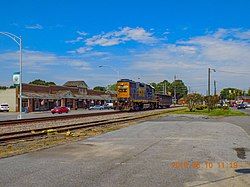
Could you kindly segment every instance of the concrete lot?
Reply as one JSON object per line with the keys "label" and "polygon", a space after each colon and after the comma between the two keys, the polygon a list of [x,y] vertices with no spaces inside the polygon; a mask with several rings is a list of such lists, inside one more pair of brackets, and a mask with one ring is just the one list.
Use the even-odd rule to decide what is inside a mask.
{"label": "concrete lot", "polygon": [[[172,115],[154,120],[137,124],[132,126],[91,138],[86,140],[57,147],[0,160],[0,186],[113,186],[211,186],[249,186],[250,182],[250,176],[249,172],[250,164],[250,140],[248,135],[241,127],[225,122],[217,122],[217,121],[189,115],[185,116]],[[234,169],[241,169],[245,168],[246,174],[238,173]],[[181,168],[174,168],[176,162],[183,163]],[[196,168],[190,164],[198,162],[201,168]],[[231,168],[235,162],[240,166],[237,168]],[[224,163],[224,168],[219,168],[218,163]],[[186,169],[184,164],[186,160],[190,165]],[[236,153],[235,148],[243,149]]]}
{"label": "concrete lot", "polygon": [[[110,111],[114,111],[112,110],[97,110],[79,109],[77,110],[70,110],[69,113],[57,114],[53,114],[49,111],[34,112],[30,113],[22,113],[22,118],[33,118],[44,117],[48,117],[62,115],[82,114],[88,113],[105,112]],[[0,121],[15,119],[17,119],[17,116],[20,114],[17,112],[0,112]]]}

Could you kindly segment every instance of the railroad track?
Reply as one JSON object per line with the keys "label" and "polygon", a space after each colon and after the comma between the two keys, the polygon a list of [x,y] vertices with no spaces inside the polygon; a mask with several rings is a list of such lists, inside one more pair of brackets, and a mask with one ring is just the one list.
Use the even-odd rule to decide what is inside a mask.
{"label": "railroad track", "polygon": [[6,126],[15,124],[15,125],[19,124],[30,123],[36,122],[49,121],[60,120],[76,118],[89,117],[95,116],[110,115],[121,113],[123,112],[121,111],[114,111],[110,112],[111,111],[107,112],[91,113],[84,114],[80,114],[66,115],[58,116],[44,117],[34,118],[22,119],[8,120],[4,121],[0,121],[0,126]]}
{"label": "railroad track", "polygon": [[50,132],[55,132],[60,133],[74,130],[86,128],[112,124],[129,122],[146,118],[159,115],[163,114],[161,113],[152,113],[154,114],[150,114],[132,117],[130,116],[112,119],[110,120],[101,120],[89,122],[66,125],[51,127],[39,128],[21,131],[15,132],[9,132],[0,134],[0,143],[5,143],[11,141],[24,139],[31,138],[42,137],[46,136]]}

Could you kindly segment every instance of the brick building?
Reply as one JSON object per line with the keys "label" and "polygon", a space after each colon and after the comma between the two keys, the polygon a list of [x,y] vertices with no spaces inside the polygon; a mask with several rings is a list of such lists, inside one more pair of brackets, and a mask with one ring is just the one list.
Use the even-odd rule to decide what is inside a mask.
{"label": "brick building", "polygon": [[[22,107],[28,109],[29,112],[50,110],[56,106],[65,106],[69,107],[74,110],[81,108],[84,109],[89,108],[89,106],[97,104],[103,104],[106,102],[113,102],[116,98],[114,94],[105,93],[105,92],[96,91],[88,89],[87,84],[83,81],[68,81],[62,86],[45,86],[37,85],[23,84],[22,91]],[[14,89],[10,89],[4,90],[0,92],[0,103],[9,103],[11,111],[19,111],[19,89],[18,88]]]}

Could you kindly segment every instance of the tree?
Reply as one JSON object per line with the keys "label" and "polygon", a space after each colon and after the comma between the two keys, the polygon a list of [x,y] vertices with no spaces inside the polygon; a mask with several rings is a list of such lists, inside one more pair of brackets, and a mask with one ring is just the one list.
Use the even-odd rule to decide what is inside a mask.
{"label": "tree", "polygon": [[116,91],[116,83],[109,85],[106,87],[107,90]]}
{"label": "tree", "polygon": [[203,96],[201,94],[195,93],[190,94],[186,95],[186,102],[190,111],[194,111],[197,105],[201,104],[203,100]]}
{"label": "tree", "polygon": [[250,96],[250,87],[248,90],[248,96]]}
{"label": "tree", "polygon": [[93,90],[105,92],[106,90],[106,88],[101,86],[97,86],[93,88]]}
{"label": "tree", "polygon": [[0,90],[5,90],[9,87],[6,86],[0,86]]}
{"label": "tree", "polygon": [[57,85],[53,82],[46,82],[45,84],[46,86],[50,86]]}
{"label": "tree", "polygon": [[220,99],[219,96],[215,95],[213,96],[205,96],[204,99],[207,105],[209,110],[212,109],[216,108],[216,104],[218,104]]}
{"label": "tree", "polygon": [[220,95],[222,99],[225,99],[232,100],[236,99],[237,96],[241,96],[243,93],[243,91],[239,89],[235,88],[225,88],[221,90]]}
{"label": "tree", "polygon": [[176,99],[178,100],[179,99],[186,96],[188,92],[187,86],[186,86],[182,80],[177,80],[173,81],[170,85],[170,91],[172,96],[174,96],[174,92],[175,92],[174,90],[176,90]]}
{"label": "tree", "polygon": [[154,87],[156,92],[156,93],[160,93],[163,94],[164,92],[164,88],[166,91],[166,93],[170,92],[170,83],[166,80],[163,81],[158,83],[155,83],[153,82],[149,84]]}
{"label": "tree", "polygon": [[57,85],[53,82],[47,82],[43,80],[39,79],[37,79],[28,83],[30,84],[39,85],[44,85],[46,86]]}

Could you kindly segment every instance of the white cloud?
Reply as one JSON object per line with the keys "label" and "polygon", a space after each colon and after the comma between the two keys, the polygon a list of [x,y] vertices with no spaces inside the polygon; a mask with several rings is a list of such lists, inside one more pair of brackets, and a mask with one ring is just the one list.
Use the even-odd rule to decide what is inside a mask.
{"label": "white cloud", "polygon": [[[227,86],[232,86],[244,88],[246,89],[249,85],[250,73],[248,75],[250,60],[250,49],[249,36],[250,30],[234,29],[219,29],[215,32],[206,34],[206,35],[194,37],[183,41],[177,41],[176,43],[172,44],[167,43],[162,45],[154,46],[151,49],[143,51],[133,51],[128,61],[131,61],[131,70],[135,72],[144,72],[144,75],[149,77],[147,81],[151,81],[155,80],[149,75],[155,75],[155,71],[160,74],[165,74],[165,77],[171,77],[175,74],[178,74],[189,82],[206,84],[207,74],[207,68],[211,67],[219,70],[211,76],[217,80],[220,87]],[[243,74],[235,74],[229,72],[243,72]],[[202,79],[197,79],[197,77],[205,77]],[[156,75],[154,79],[158,79]],[[206,87],[203,87],[203,92]]]}
{"label": "white cloud", "polygon": [[117,45],[121,43],[123,43],[127,41],[136,41],[136,42],[148,44],[157,42],[157,40],[153,35],[153,33],[149,32],[147,32],[144,28],[140,27],[132,28],[128,27],[124,27],[117,31],[114,31],[94,36],[85,40],[86,45],[91,46],[99,45],[100,46],[110,46]]}
{"label": "white cloud", "polygon": [[79,37],[75,38],[77,39],[71,40],[66,41],[66,43],[76,43],[82,41],[83,41],[84,38],[80,36]]}
{"label": "white cloud", "polygon": [[92,50],[92,48],[90,47],[81,47],[77,49],[76,52],[81,54],[84,53],[85,53]]}
{"label": "white cloud", "polygon": [[[37,51],[23,50],[23,65],[25,69],[39,71],[43,71],[47,70],[51,68],[51,66],[67,66],[67,65],[72,67],[75,68],[86,69],[84,70],[91,69],[89,65],[86,61],[72,57],[64,56],[60,56],[53,53],[43,52]],[[4,53],[0,53],[0,64],[11,67],[12,66],[18,66],[19,64],[19,52],[8,52]]]}
{"label": "white cloud", "polygon": [[28,29],[36,29],[40,30],[43,29],[43,26],[39,24],[35,24],[33,25],[26,25],[25,28]]}
{"label": "white cloud", "polygon": [[79,35],[84,36],[88,35],[89,34],[83,31],[77,31],[77,32]]}
{"label": "white cloud", "polygon": [[85,33],[87,32],[82,31],[78,31],[76,32],[79,36],[75,39],[73,40],[69,40],[65,42],[68,43],[74,43],[72,44],[79,42],[84,41],[84,37],[89,34]]}

